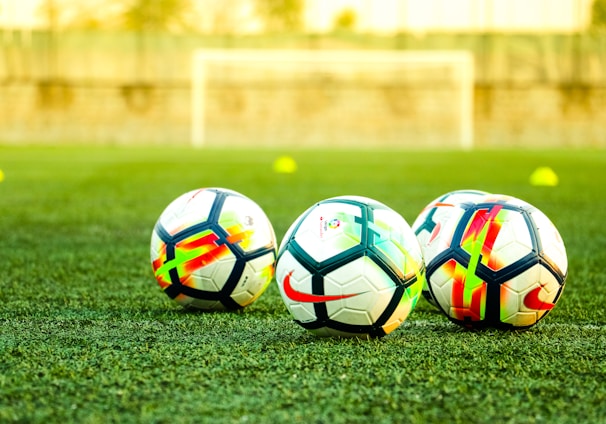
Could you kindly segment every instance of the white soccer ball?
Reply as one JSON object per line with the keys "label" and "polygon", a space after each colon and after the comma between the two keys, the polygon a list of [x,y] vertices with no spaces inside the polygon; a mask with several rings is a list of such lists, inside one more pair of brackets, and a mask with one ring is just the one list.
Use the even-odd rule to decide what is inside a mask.
{"label": "white soccer ball", "polygon": [[559,299],[564,288],[568,266],[564,243],[556,227],[539,209],[519,199],[501,195],[488,195],[474,203],[461,203],[454,207],[450,218],[430,241],[426,247],[430,259],[427,263],[427,277],[428,287],[439,308],[451,321],[469,328],[494,327],[508,329],[519,329],[531,327],[551,311]]}
{"label": "white soccer ball", "polygon": [[184,193],[169,204],[158,219],[151,236],[151,261],[154,274],[163,291],[181,305],[206,310],[232,310],[242,308],[254,302],[265,290],[273,278],[277,247],[276,237],[271,223],[259,205],[244,195],[231,190],[220,188],[205,188]]}
{"label": "white soccer ball", "polygon": [[276,278],[283,301],[295,321],[303,327],[319,336],[359,337],[364,338],[384,336],[398,327],[408,316],[413,309],[420,295],[424,277],[424,265],[420,248],[412,230],[403,217],[380,202],[360,196],[343,196],[328,199],[315,204],[298,217],[288,230],[280,246],[276,268]]}
{"label": "white soccer ball", "polygon": [[[412,224],[412,228],[419,242],[426,263],[431,260],[430,253],[426,248],[428,244],[440,231],[445,222],[448,220],[455,207],[458,203],[469,202],[474,202],[488,194],[487,192],[478,190],[465,189],[448,192],[438,197],[429,203],[420,213]],[[429,303],[436,307],[437,305],[431,294],[425,281],[423,286],[422,295]],[[431,254],[437,254],[433,250]]]}

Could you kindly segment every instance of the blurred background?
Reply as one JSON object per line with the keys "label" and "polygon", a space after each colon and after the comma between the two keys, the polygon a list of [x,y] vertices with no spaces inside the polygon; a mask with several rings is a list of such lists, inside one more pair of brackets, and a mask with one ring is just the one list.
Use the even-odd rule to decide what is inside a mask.
{"label": "blurred background", "polygon": [[[606,0],[105,0],[0,0],[0,143],[55,143],[188,145],[202,125],[205,146],[326,146],[406,148],[459,147],[460,123],[466,119],[457,98],[469,86],[473,109],[467,110],[475,147],[606,147]],[[359,65],[301,67],[235,63],[220,63],[208,68],[194,65],[199,49],[318,51],[333,50],[359,52]],[[466,52],[472,56],[473,74],[455,74],[447,56],[430,67],[388,63],[372,67],[362,65],[373,60],[363,52],[428,52]]]}

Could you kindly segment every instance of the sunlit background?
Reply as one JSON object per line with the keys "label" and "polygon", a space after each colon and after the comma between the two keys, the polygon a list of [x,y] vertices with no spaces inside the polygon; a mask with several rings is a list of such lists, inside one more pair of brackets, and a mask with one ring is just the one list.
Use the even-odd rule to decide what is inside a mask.
{"label": "sunlit background", "polygon": [[[202,144],[213,146],[319,146],[419,148],[466,145],[477,147],[606,147],[606,0],[156,0],[0,0],[0,143],[196,144],[196,133]],[[340,64],[298,65],[287,59],[271,64],[265,59],[246,64],[239,60],[197,65],[200,49],[302,52],[345,51],[354,56]],[[471,72],[457,70],[448,53],[470,54],[473,65]],[[408,53],[407,63],[385,62],[368,52]],[[419,66],[429,52],[434,64]]]}

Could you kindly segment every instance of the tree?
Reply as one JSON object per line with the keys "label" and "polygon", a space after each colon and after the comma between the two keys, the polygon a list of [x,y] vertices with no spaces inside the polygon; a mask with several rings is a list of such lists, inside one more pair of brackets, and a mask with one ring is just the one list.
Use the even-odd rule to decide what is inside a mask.
{"label": "tree", "polygon": [[594,0],[591,10],[591,26],[593,29],[606,30],[606,0]]}
{"label": "tree", "polygon": [[357,16],[355,11],[348,8],[343,10],[335,17],[334,22],[334,29],[339,30],[346,30],[350,31],[354,29],[356,25],[357,21]]}
{"label": "tree", "polygon": [[265,24],[266,29],[270,31],[299,30],[302,26],[302,21],[304,6],[304,0],[256,0],[257,4],[257,12]]}
{"label": "tree", "polygon": [[190,0],[132,0],[125,3],[126,8],[123,16],[124,22],[124,26],[129,29],[142,32],[147,31],[152,31],[182,29],[187,27],[187,14],[192,9]]}

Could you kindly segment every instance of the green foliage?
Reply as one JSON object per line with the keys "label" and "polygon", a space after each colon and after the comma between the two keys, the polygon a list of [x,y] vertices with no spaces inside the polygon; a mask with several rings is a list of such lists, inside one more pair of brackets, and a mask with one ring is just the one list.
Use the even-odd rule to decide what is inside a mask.
{"label": "green foliage", "polygon": [[190,24],[190,16],[193,10],[192,0],[114,0],[108,8],[99,7],[102,3],[98,1],[92,2],[84,2],[77,0],[44,0],[39,7],[38,13],[46,22],[50,29],[55,29],[59,27],[92,29],[103,30],[119,28],[137,31],[163,31],[188,28]]}
{"label": "green foliage", "polygon": [[351,9],[344,9],[335,17],[334,26],[335,30],[352,30],[355,28],[357,21],[357,16],[355,11]]}
{"label": "green foliage", "polygon": [[594,0],[591,9],[591,28],[597,29],[606,30],[606,0]]}
{"label": "green foliage", "polygon": [[256,0],[257,12],[264,22],[267,30],[272,31],[290,31],[299,30],[302,26],[303,12],[305,4],[303,0]]}
{"label": "green foliage", "polygon": [[144,0],[132,0],[127,2],[126,10],[123,17],[126,28],[139,31],[150,30],[166,30],[185,26],[185,14],[191,10],[191,0],[156,0],[152,1]]}
{"label": "green foliage", "polygon": [[[177,148],[57,147],[0,147],[0,167],[6,176],[0,187],[0,422],[56,423],[155,422],[185,423],[292,422],[369,423],[518,423],[603,423],[606,411],[606,313],[602,303],[606,295],[606,234],[603,223],[606,153],[602,151],[379,151],[289,151],[299,165],[295,174],[273,174],[272,163],[283,151],[260,150],[240,151]],[[267,212],[280,239],[292,221],[308,206],[328,196],[358,194],[375,198],[400,211],[410,223],[431,199],[452,189],[473,188],[515,195],[542,209],[558,227],[566,243],[570,267],[567,287],[555,310],[534,328],[524,332],[468,331],[457,327],[422,300],[405,323],[384,339],[365,341],[316,338],[291,321],[274,283],[258,301],[239,313],[198,313],[185,311],[163,294],[153,278],[149,261],[149,241],[154,222],[169,201],[189,189],[219,185],[235,189],[256,200]],[[561,179],[558,188],[532,187],[527,180],[534,168],[545,165],[552,167]]]}

